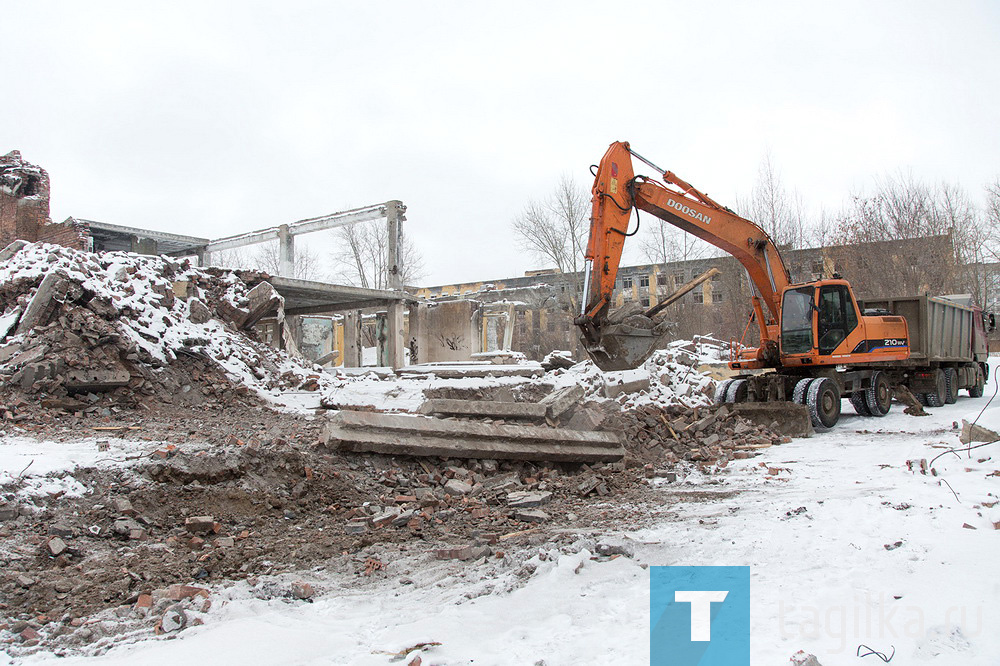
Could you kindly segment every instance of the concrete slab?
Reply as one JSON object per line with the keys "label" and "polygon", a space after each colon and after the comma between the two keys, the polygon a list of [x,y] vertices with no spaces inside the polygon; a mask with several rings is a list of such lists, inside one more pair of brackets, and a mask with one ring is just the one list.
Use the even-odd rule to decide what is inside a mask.
{"label": "concrete slab", "polygon": [[80,392],[103,391],[111,390],[128,385],[131,375],[127,370],[71,370],[65,374],[65,386],[68,391],[75,393]]}
{"label": "concrete slab", "polygon": [[540,405],[546,409],[546,416],[551,419],[557,419],[580,403],[584,399],[585,392],[582,386],[577,385],[573,385],[555,391],[548,395],[540,401]]}
{"label": "concrete slab", "polygon": [[22,249],[30,244],[28,241],[23,240],[15,240],[8,245],[2,250],[0,250],[0,262],[5,262],[10,259]]}
{"label": "concrete slab", "polygon": [[16,330],[17,335],[23,334],[38,326],[46,324],[60,303],[64,300],[70,283],[57,273],[51,272],[45,275],[35,293],[29,302]]}
{"label": "concrete slab", "polygon": [[546,408],[543,404],[508,402],[460,400],[450,399],[429,399],[420,407],[421,414],[439,414],[459,416],[471,416],[487,418],[508,419],[508,418],[519,419],[542,420],[546,415]]}
{"label": "concrete slab", "polygon": [[243,329],[248,329],[258,322],[261,318],[276,312],[283,302],[282,298],[271,284],[267,282],[262,282],[250,290],[247,295],[249,303],[248,313],[242,325]]}
{"label": "concrete slab", "polygon": [[433,456],[499,460],[504,459],[564,462],[611,462],[623,459],[624,450],[616,434],[601,432],[583,432],[540,426],[483,423],[472,421],[447,420],[344,410],[331,417],[325,435],[327,442],[345,451],[421,456]]}
{"label": "concrete slab", "polygon": [[545,374],[540,365],[502,365],[484,364],[480,365],[462,364],[436,365],[428,364],[426,365],[412,365],[400,368],[395,372],[401,376],[416,376],[433,375],[440,378],[476,378],[514,376],[521,377],[539,377]]}

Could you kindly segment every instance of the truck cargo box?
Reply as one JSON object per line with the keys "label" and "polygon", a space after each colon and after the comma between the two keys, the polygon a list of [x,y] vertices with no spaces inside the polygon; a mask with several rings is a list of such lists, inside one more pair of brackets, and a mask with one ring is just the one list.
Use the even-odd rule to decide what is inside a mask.
{"label": "truck cargo box", "polygon": [[858,304],[862,311],[869,310],[884,311],[893,316],[901,316],[906,319],[909,331],[909,341],[912,360],[920,362],[964,362],[985,359],[987,354],[985,336],[973,336],[976,318],[982,316],[981,311],[970,304],[941,297],[919,296],[876,298],[859,300]]}

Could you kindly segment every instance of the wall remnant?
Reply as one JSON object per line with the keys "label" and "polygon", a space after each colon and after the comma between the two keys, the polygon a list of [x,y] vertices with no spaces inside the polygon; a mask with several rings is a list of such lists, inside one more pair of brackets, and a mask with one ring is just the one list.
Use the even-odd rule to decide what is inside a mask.
{"label": "wall remnant", "polygon": [[0,157],[0,246],[5,246],[17,239],[33,242],[47,242],[77,249],[89,249],[89,235],[86,225],[71,220],[54,224],[50,221],[50,181],[47,172],[39,166],[24,161],[19,151],[14,150]]}

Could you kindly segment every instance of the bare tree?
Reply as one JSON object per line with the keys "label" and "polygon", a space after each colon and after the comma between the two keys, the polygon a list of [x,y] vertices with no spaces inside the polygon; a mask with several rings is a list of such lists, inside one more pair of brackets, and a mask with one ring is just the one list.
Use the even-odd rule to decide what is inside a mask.
{"label": "bare tree", "polygon": [[552,194],[542,202],[530,201],[512,223],[513,229],[520,239],[522,246],[540,260],[553,264],[558,271],[570,277],[570,288],[567,292],[570,307],[575,309],[581,281],[577,277],[582,270],[586,243],[589,232],[589,199],[570,176],[563,175]]}
{"label": "bare tree", "polygon": [[763,228],[777,245],[795,248],[802,247],[806,237],[806,226],[803,202],[797,192],[789,193],[785,188],[768,151],[760,164],[756,181],[748,199],[736,199],[736,208],[742,216],[756,223]]}
{"label": "bare tree", "polygon": [[[338,228],[336,235],[338,246],[334,253],[334,257],[340,267],[336,277],[347,282],[351,285],[375,289],[388,289],[388,236],[385,224],[379,220],[359,223]],[[401,277],[404,284],[411,284],[424,276],[424,266],[422,258],[410,239],[405,233],[401,234],[399,246],[401,269]]]}
{"label": "bare tree", "polygon": [[929,293],[935,294],[948,293],[956,288],[956,247],[964,242],[958,238],[965,230],[954,225],[966,223],[957,194],[951,191],[952,203],[945,203],[941,187],[936,190],[918,181],[910,174],[901,173],[894,176],[885,176],[876,180],[875,192],[872,196],[855,195],[846,211],[841,214],[835,238],[839,245],[832,252],[836,268],[853,283],[860,294],[871,296],[884,296]]}
{"label": "bare tree", "polygon": [[[224,266],[241,269],[262,271],[272,275],[280,275],[279,249],[277,242],[267,242],[252,246],[246,246],[223,251],[216,254],[215,263]],[[322,270],[318,254],[308,248],[296,246],[293,263],[294,269],[292,277],[305,280],[319,280],[325,277]]]}

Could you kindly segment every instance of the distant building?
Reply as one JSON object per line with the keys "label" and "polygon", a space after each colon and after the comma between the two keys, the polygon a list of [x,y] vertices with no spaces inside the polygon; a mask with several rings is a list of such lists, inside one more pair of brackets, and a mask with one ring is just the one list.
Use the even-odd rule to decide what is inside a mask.
{"label": "distant building", "polygon": [[[741,338],[747,328],[750,311],[750,293],[744,268],[728,255],[673,262],[624,266],[619,269],[613,297],[614,309],[632,302],[648,308],[713,267],[721,272],[666,309],[663,316],[676,322],[672,337],[677,339],[705,333],[724,340]],[[955,264],[951,235],[875,243],[864,247],[833,246],[782,251],[783,258],[794,284],[832,276],[836,271],[852,282],[861,297],[915,293],[947,293],[954,290]],[[573,321],[579,309],[583,275],[550,269],[528,271],[525,275],[494,280],[408,288],[416,296],[430,300],[472,299],[481,303],[512,304],[515,310],[512,349],[537,360],[556,349],[569,350],[580,356],[578,333]],[[745,342],[754,343],[755,327],[750,327]]]}

